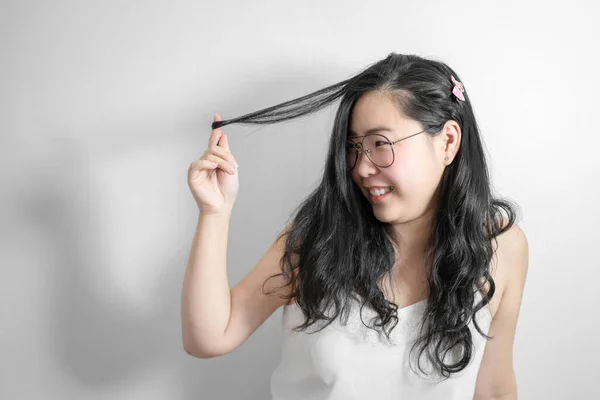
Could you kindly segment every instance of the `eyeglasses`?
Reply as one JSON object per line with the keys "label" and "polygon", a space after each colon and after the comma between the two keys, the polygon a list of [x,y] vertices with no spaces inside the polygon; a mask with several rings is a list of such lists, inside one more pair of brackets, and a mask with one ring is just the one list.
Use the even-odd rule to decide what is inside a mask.
{"label": "eyeglasses", "polygon": [[360,143],[355,143],[349,139],[347,142],[347,148],[346,152],[347,156],[347,161],[350,171],[354,168],[358,159],[359,152],[359,146],[363,149],[369,159],[376,165],[381,168],[386,168],[392,165],[395,159],[393,148],[394,144],[424,132],[428,129],[424,130],[393,142],[390,142],[388,138],[380,134],[371,134],[363,136],[358,136],[354,138],[363,138]]}

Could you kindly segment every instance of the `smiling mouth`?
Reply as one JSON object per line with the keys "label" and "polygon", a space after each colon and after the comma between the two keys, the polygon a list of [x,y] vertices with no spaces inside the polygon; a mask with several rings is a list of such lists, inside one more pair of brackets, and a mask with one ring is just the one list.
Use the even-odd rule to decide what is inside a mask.
{"label": "smiling mouth", "polygon": [[393,189],[391,190],[379,195],[374,195],[369,192],[369,198],[370,202],[375,203],[377,203],[384,200],[385,199],[395,190]]}
{"label": "smiling mouth", "polygon": [[391,192],[396,188],[392,187],[387,187],[383,193],[382,192],[381,194],[382,190],[378,191],[378,194],[372,194],[371,191],[368,190],[367,193],[368,195],[376,197],[376,196],[380,196],[387,193]]}

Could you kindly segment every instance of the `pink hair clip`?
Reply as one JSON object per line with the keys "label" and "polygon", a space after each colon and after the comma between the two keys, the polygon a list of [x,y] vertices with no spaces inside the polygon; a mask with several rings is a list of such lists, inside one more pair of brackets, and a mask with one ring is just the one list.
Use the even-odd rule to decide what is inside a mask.
{"label": "pink hair clip", "polygon": [[464,92],[464,88],[463,84],[455,79],[454,76],[451,76],[451,79],[454,85],[452,92],[456,97],[462,101],[465,101]]}

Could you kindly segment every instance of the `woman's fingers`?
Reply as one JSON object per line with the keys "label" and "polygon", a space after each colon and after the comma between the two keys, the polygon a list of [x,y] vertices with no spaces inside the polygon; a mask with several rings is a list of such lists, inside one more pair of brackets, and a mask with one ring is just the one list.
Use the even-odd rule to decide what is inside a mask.
{"label": "woman's fingers", "polygon": [[[202,169],[215,168],[211,166],[215,163],[220,168],[231,174],[235,174],[237,167],[237,163],[230,151],[230,149],[226,135],[222,133],[222,128],[220,127],[212,130],[209,140],[209,146],[198,162],[192,163],[194,169]],[[213,119],[215,121],[222,121],[221,116],[216,112]],[[214,163],[212,164],[200,163],[199,161],[206,161]]]}
{"label": "woman's fingers", "polygon": [[[209,138],[208,148],[215,146],[217,146],[222,135],[222,129],[223,128],[220,127],[213,129]],[[219,121],[223,121],[222,120],[221,116],[217,113],[215,113],[213,120],[213,122]]]}
{"label": "woman's fingers", "polygon": [[[234,158],[230,151],[219,145],[212,148],[207,149],[201,158],[206,158],[210,155],[216,156],[232,164],[237,166],[237,163]],[[225,143],[227,139],[226,140],[226,135],[223,135],[219,143]]]}
{"label": "woman's fingers", "polygon": [[233,175],[236,171],[235,165],[227,160],[223,159],[209,153],[206,157],[192,163],[190,168],[197,169],[213,169],[218,167]]}
{"label": "woman's fingers", "polygon": [[188,169],[188,182],[196,179],[202,170],[211,170],[217,168],[218,164],[214,162],[207,160],[203,159],[201,160],[195,161],[191,163]]}
{"label": "woman's fingers", "polygon": [[213,169],[217,167],[219,163],[205,159],[200,159],[202,160],[193,161],[190,165],[189,169],[190,171],[194,170]]}
{"label": "woman's fingers", "polygon": [[231,152],[228,140],[228,135],[224,134],[221,139],[218,147],[223,146],[225,150],[226,150],[231,157],[226,157],[229,161],[236,165],[236,169],[238,166],[237,162],[235,159],[231,153]]}

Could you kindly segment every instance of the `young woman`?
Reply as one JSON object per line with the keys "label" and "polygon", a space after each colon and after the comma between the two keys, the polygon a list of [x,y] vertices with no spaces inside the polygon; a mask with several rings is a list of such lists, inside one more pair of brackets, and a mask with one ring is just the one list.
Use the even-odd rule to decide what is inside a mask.
{"label": "young woman", "polygon": [[[278,307],[283,306],[284,332],[282,358],[270,381],[273,399],[517,399],[517,390],[512,358],[514,337],[527,270],[528,248],[526,237],[516,223],[515,205],[493,197],[485,154],[469,95],[458,74],[444,63],[416,56],[392,53],[351,78],[298,99],[223,122],[216,113],[207,150],[188,170],[188,183],[199,208],[199,220],[182,289],[182,324],[184,349],[193,356],[207,358],[229,353],[242,344]],[[238,188],[237,164],[221,127],[233,123],[276,123],[316,111],[340,99],[329,143],[329,150],[321,183],[299,207],[295,215],[254,268],[230,291],[226,272],[226,250],[229,221]]]}

